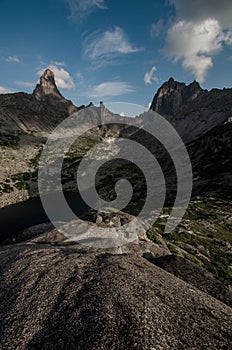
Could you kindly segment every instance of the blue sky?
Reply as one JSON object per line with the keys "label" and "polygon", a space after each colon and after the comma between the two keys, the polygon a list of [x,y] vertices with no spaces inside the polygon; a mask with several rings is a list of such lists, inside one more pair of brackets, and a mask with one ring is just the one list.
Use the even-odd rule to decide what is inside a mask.
{"label": "blue sky", "polygon": [[0,93],[19,91],[32,92],[41,72],[48,66],[54,71],[58,87],[64,96],[72,100],[76,105],[87,104],[91,101],[97,103],[101,100],[106,101],[135,103],[145,106],[149,104],[159,86],[171,76],[177,80],[189,83],[195,79],[199,81],[204,88],[210,89],[214,87],[232,87],[232,0],[226,0],[155,0],[125,0],[42,0],[38,1],[24,0],[0,0]]}

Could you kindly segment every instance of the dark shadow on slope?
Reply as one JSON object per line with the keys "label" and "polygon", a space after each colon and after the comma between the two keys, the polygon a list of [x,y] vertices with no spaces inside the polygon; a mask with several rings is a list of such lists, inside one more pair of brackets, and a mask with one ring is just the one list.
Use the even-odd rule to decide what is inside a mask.
{"label": "dark shadow on slope", "polygon": [[208,294],[221,301],[229,306],[232,306],[232,294],[229,290],[223,283],[218,280],[210,273],[206,271],[206,270],[184,258],[178,256],[172,255],[164,256],[156,258],[146,253],[145,252],[144,256],[147,260],[188,283],[192,285],[202,291]]}

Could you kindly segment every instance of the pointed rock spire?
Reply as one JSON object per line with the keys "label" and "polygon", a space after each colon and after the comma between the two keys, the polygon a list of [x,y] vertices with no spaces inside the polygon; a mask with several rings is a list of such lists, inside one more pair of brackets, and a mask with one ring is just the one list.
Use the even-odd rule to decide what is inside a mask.
{"label": "pointed rock spire", "polygon": [[39,101],[48,95],[53,95],[61,99],[65,99],[64,98],[59,91],[56,85],[55,80],[54,74],[50,69],[46,69],[43,74],[40,78],[40,81],[38,85],[37,83],[35,90],[34,89],[33,94]]}

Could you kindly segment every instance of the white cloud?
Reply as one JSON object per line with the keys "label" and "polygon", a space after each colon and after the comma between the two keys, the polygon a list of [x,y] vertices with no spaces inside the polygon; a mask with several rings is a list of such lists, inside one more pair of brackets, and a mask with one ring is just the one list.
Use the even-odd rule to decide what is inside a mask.
{"label": "white cloud", "polygon": [[65,67],[67,65],[63,62],[57,61],[53,61],[52,64],[56,66],[61,66]]}
{"label": "white cloud", "polygon": [[205,81],[208,70],[213,67],[213,56],[223,50],[224,44],[232,45],[232,26],[231,22],[232,12],[232,2],[227,0],[217,1],[219,0],[206,0],[203,2],[199,0],[190,0],[187,2],[184,0],[169,0],[176,8],[177,15],[176,20],[167,31],[166,43],[164,51],[167,56],[175,61],[181,61],[183,68],[192,72],[196,79],[200,82]]}
{"label": "white cloud", "polygon": [[[75,84],[72,77],[71,77],[70,73],[63,68],[60,68],[54,65],[51,65],[46,68],[48,68],[54,73],[55,79],[56,84],[58,88],[66,89],[70,89],[75,88]],[[45,69],[42,69],[37,72],[37,73],[40,77],[42,75]]]}
{"label": "white cloud", "polygon": [[27,82],[23,81],[15,81],[14,83],[19,86],[26,87],[26,88],[35,87],[36,83]]}
{"label": "white cloud", "polygon": [[199,54],[213,54],[219,52],[222,48],[222,44],[223,38],[222,34],[221,27],[217,20],[212,19],[208,19],[200,22],[193,22],[179,21],[172,26],[168,31],[167,36],[166,49],[166,53],[170,56],[176,57],[177,58],[191,56]]}
{"label": "white cloud", "polygon": [[10,57],[6,58],[6,61],[9,62],[19,63],[20,61],[20,59],[16,56],[8,56]]}
{"label": "white cloud", "polygon": [[115,27],[114,29],[106,31],[102,33],[96,32],[85,39],[84,44],[84,55],[94,62],[94,65],[101,66],[102,64],[106,64],[117,58],[122,55],[125,55],[135,53],[142,50],[137,48],[132,45],[121,27]]}
{"label": "white cloud", "polygon": [[198,55],[194,56],[190,56],[184,59],[182,66],[186,69],[192,72],[198,82],[204,82],[205,80],[206,75],[209,69],[213,67],[213,62],[211,57],[207,57],[203,55],[197,56]]}
{"label": "white cloud", "polygon": [[88,97],[97,98],[109,97],[114,96],[120,96],[127,93],[135,91],[133,87],[129,84],[125,82],[104,82],[100,84],[91,88],[87,93]]}
{"label": "white cloud", "polygon": [[71,18],[75,18],[82,19],[87,16],[91,13],[98,9],[104,10],[102,9],[107,9],[107,7],[105,3],[105,0],[66,0],[70,8],[71,12]]}
{"label": "white cloud", "polygon": [[212,57],[211,56],[222,50],[222,43],[224,39],[220,25],[217,20],[212,19],[208,19],[200,22],[195,22],[179,21],[176,23],[168,30],[165,51],[166,55],[176,61],[182,59],[182,65],[185,69],[189,69],[194,75],[199,82],[203,82],[208,71],[213,65]]}
{"label": "white cloud", "polygon": [[155,66],[154,65],[148,73],[147,71],[144,77],[144,80],[145,84],[152,84],[152,82],[156,82],[157,84],[159,83],[159,79],[156,75],[156,72],[157,70]]}
{"label": "white cloud", "polygon": [[3,94],[12,93],[12,90],[6,87],[0,86],[0,94]]}

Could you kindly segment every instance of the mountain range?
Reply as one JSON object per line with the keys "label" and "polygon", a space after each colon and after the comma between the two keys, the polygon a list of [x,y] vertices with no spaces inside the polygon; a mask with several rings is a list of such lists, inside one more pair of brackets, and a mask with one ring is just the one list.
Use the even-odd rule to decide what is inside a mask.
{"label": "mountain range", "polygon": [[[161,144],[144,131],[143,126],[151,123],[156,113],[146,113],[136,116],[132,125],[131,118],[113,114],[102,103],[98,106],[77,106],[63,97],[56,86],[54,74],[50,69],[46,69],[32,94],[20,93],[0,95],[0,204],[1,318],[1,349],[83,349],[90,350],[143,349],[147,350],[180,349],[230,349],[232,317],[231,307],[232,251],[232,218],[231,214],[232,182],[232,89],[204,91],[196,81],[188,85],[175,81],[172,77],[158,89],[151,104],[150,111],[157,112],[169,121],[179,133],[189,153],[193,171],[193,189],[190,204],[182,221],[172,233],[165,233],[164,228],[176,194],[177,179],[175,165],[167,152]],[[47,138],[57,125],[71,115],[76,116],[82,125],[90,121],[97,121],[100,126],[92,129],[73,144],[65,157],[62,172],[63,191],[69,197],[78,191],[75,174],[82,158],[91,147],[113,138],[125,138],[140,143],[153,153],[160,164],[166,179],[166,196],[165,205],[156,223],[145,234],[126,246],[104,249],[95,249],[80,245],[63,235],[45,219],[38,196],[38,171],[40,156]],[[81,219],[88,222],[94,227],[117,227],[131,220],[141,210],[146,194],[146,183],[142,174],[133,164],[119,160],[116,165],[108,161],[96,177],[96,188],[107,201],[115,198],[114,184],[121,178],[127,178],[131,183],[134,191],[130,204],[121,212],[98,212],[85,208],[81,214]],[[103,160],[108,151],[107,144],[98,151],[90,154],[97,162]]]}

